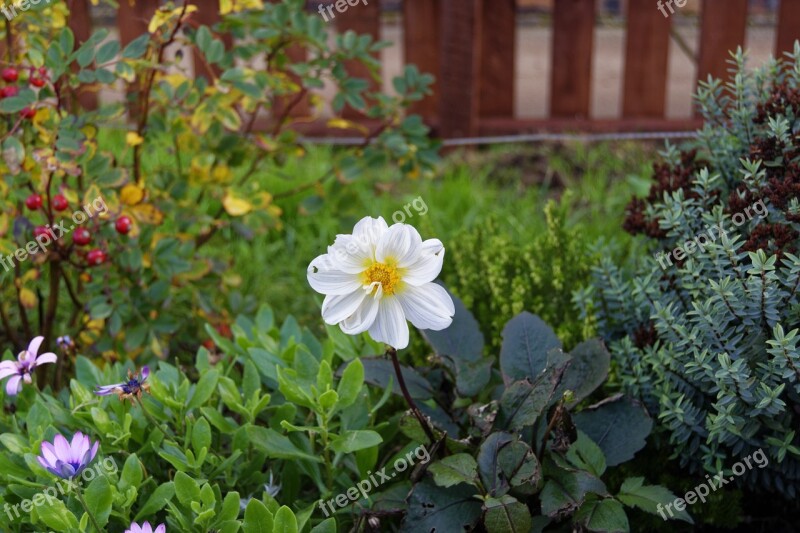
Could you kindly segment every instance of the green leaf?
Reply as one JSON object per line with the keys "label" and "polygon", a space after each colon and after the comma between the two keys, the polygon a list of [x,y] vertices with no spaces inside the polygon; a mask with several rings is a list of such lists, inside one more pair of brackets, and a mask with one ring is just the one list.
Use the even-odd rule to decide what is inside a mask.
{"label": "green leaf", "polygon": [[212,435],[211,427],[206,419],[201,417],[195,423],[192,432],[192,446],[196,455],[200,453],[203,448],[209,451],[211,447]]}
{"label": "green leaf", "polygon": [[509,495],[505,495],[498,499],[494,498],[488,498],[484,504],[486,511],[484,522],[488,533],[506,533],[511,532],[528,533],[531,528],[531,516],[527,506]]}
{"label": "green leaf", "polygon": [[107,478],[103,477],[98,477],[91,482],[85,490],[84,497],[87,507],[101,526],[105,526],[108,522],[112,508],[113,494]]}
{"label": "green leaf", "polygon": [[573,420],[578,429],[586,433],[600,448],[604,453],[608,467],[618,465],[632,459],[636,453],[646,445],[646,438],[652,430],[652,420],[643,407],[632,400],[625,398],[614,398],[600,403],[574,415]]}
{"label": "green leaf", "polygon": [[541,477],[541,470],[537,459],[528,445],[510,433],[496,432],[489,435],[480,447],[477,461],[480,478],[484,488],[490,496],[499,496],[506,493],[512,488],[520,489],[525,493],[534,493]]}
{"label": "green leaf", "polygon": [[172,499],[175,494],[175,487],[173,482],[169,481],[157,487],[150,496],[146,502],[139,511],[135,517],[135,521],[139,521],[143,518],[151,516],[164,508],[168,502]]}
{"label": "green leaf", "polygon": [[220,375],[218,371],[213,368],[202,375],[195,386],[193,395],[187,405],[188,409],[193,409],[204,405],[210,398],[213,394],[219,380]]}
{"label": "green leaf", "polygon": [[298,529],[297,520],[293,512],[285,505],[280,507],[274,517],[273,533],[297,533]]}
{"label": "green leaf", "polygon": [[429,466],[428,470],[433,476],[434,481],[438,486],[445,487],[450,487],[461,483],[465,483],[475,485],[478,479],[477,463],[471,455],[464,453],[458,454],[446,457],[440,461],[433,463]]}
{"label": "green leaf", "polygon": [[77,518],[65,505],[61,500],[56,499],[43,506],[34,506],[34,515],[38,516],[38,520],[33,520],[36,522],[41,521],[53,530],[61,532],[79,530],[79,523]]}
{"label": "green leaf", "polygon": [[311,533],[337,533],[337,525],[335,519],[332,517],[330,517],[320,523],[311,529]]}
{"label": "green leaf", "polygon": [[243,527],[243,533],[273,533],[273,516],[267,508],[262,502],[252,498],[245,509]]}
{"label": "green leaf", "polygon": [[363,449],[379,445],[384,440],[377,432],[369,430],[354,430],[347,431],[342,435],[332,440],[329,447],[338,453],[351,453]]}
{"label": "green leaf", "polygon": [[145,33],[132,41],[126,46],[122,53],[122,58],[129,59],[138,59],[144,54],[147,48],[150,38],[149,34]]}
{"label": "green leaf", "polygon": [[628,520],[623,507],[620,503],[612,499],[607,499],[599,500],[593,499],[582,505],[575,515],[574,521],[585,525],[589,531],[604,533],[626,533],[630,531]]}
{"label": "green leaf", "polygon": [[483,354],[484,339],[477,321],[474,317],[466,308],[461,300],[451,294],[455,308],[455,313],[452,324],[442,331],[420,330],[424,337],[439,356],[449,356],[453,359],[474,362],[480,360]]}
{"label": "green leaf", "polygon": [[223,501],[222,508],[217,518],[218,523],[236,519],[239,515],[240,511],[240,498],[239,493],[234,491],[235,492],[229,492],[225,497]]}
{"label": "green leaf", "polygon": [[102,45],[99,49],[96,56],[95,60],[98,65],[102,65],[112,60],[116,57],[120,50],[120,45],[119,41],[115,40],[111,40]]}
{"label": "green leaf", "polygon": [[122,491],[129,487],[138,487],[141,483],[143,479],[143,468],[136,454],[129,455],[124,464],[117,487]]}
{"label": "green leaf", "polygon": [[544,371],[547,365],[549,351],[555,348],[562,348],[561,342],[550,327],[538,317],[528,312],[523,312],[512,319],[507,323],[502,333],[503,339],[500,357],[500,365],[504,380],[507,383],[528,378],[533,381]]}
{"label": "green leaf", "polygon": [[185,473],[178,471],[174,477],[175,491],[179,501],[185,505],[192,503],[190,502],[200,501],[200,489],[197,482]]}
{"label": "green leaf", "polygon": [[343,373],[337,388],[337,392],[339,397],[339,407],[345,408],[351,405],[356,401],[363,386],[365,373],[363,365],[359,359],[355,359],[348,364]]}
{"label": "green leaf", "polygon": [[601,480],[584,471],[568,471],[551,464],[546,460],[545,476],[547,480],[541,493],[541,510],[543,514],[554,518],[560,514],[573,511],[582,505],[587,494],[608,495],[606,487]]}
{"label": "green leaf", "polygon": [[602,451],[586,434],[579,430],[577,440],[571,445],[566,454],[567,459],[574,465],[579,468],[587,471],[600,478],[606,469],[606,461]]}
{"label": "green leaf", "polygon": [[607,379],[610,366],[610,354],[601,341],[593,339],[577,345],[570,353],[572,359],[570,364],[565,371],[558,389],[558,398],[566,389],[574,392],[574,400],[566,406],[570,408],[588,396],[602,384]]}
{"label": "green leaf", "polygon": [[320,457],[307,453],[300,449],[287,437],[272,429],[259,426],[249,426],[246,431],[249,439],[254,447],[266,453],[268,457],[283,459],[298,459],[309,460],[315,462],[323,462]]}
{"label": "green leaf", "polygon": [[408,510],[401,526],[401,531],[411,533],[437,531],[445,532],[458,531],[472,531],[482,515],[482,506],[477,498],[478,490],[473,486],[462,484],[446,488],[438,487],[430,479],[426,479],[415,485],[408,499]]}
{"label": "green leaf", "polygon": [[[665,487],[659,486],[643,485],[644,477],[632,477],[625,480],[622,485],[619,493],[616,497],[625,505],[631,507],[637,507],[643,511],[661,516],[658,512],[658,507],[660,503],[663,507],[677,499],[675,495]],[[665,517],[678,519],[693,524],[693,520],[686,510],[678,511],[675,509],[674,514],[664,512],[663,518]]]}
{"label": "green leaf", "polygon": [[[392,362],[384,358],[361,358],[360,360],[364,368],[365,381],[370,384],[385,389],[392,377],[396,376]],[[416,400],[427,400],[433,398],[433,390],[429,382],[412,368],[401,365],[401,371],[411,397]],[[396,387],[393,391],[397,396],[403,393]]]}

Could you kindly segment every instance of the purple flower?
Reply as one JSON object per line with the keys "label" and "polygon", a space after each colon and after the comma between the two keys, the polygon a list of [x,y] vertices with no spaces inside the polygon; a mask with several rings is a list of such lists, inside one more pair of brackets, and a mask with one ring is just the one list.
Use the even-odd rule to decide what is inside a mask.
{"label": "purple flower", "polygon": [[37,356],[40,347],[44,339],[41,335],[31,341],[27,349],[19,353],[18,357],[18,361],[4,361],[0,362],[0,380],[11,376],[6,385],[6,391],[8,395],[13,396],[17,395],[21,391],[23,381],[29,384],[32,382],[31,374],[36,367],[43,364],[52,363],[56,363],[57,357],[54,353],[49,352]]}
{"label": "purple flower", "polygon": [[41,455],[37,457],[40,464],[51,473],[64,479],[69,479],[79,475],[89,465],[96,455],[99,445],[99,440],[93,444],[87,435],[77,432],[73,437],[70,444],[62,434],[57,434],[53,442],[43,442],[41,448]]}
{"label": "purple flower", "polygon": [[97,386],[95,390],[95,394],[102,396],[117,394],[121,400],[128,398],[133,402],[133,397],[141,397],[143,391],[149,393],[149,385],[146,381],[149,375],[149,366],[144,366],[139,373],[134,374],[132,371],[128,370],[128,380],[125,382],[102,386]]}
{"label": "purple flower", "polygon": [[154,529],[152,527],[149,522],[145,522],[140,527],[137,523],[133,522],[125,532],[126,533],[166,533],[166,528],[164,524],[161,524]]}

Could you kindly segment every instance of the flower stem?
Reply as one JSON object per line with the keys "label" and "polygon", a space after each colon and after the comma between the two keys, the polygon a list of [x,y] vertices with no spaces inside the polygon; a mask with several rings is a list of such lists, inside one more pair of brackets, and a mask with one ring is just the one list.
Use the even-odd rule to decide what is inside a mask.
{"label": "flower stem", "polygon": [[139,404],[143,413],[147,419],[153,426],[157,428],[164,433],[166,439],[170,441],[177,446],[177,443],[173,440],[171,432],[167,427],[162,427],[162,424],[155,419],[149,412],[146,408],[141,398],[137,397],[136,396],[136,400]]}
{"label": "flower stem", "polygon": [[410,409],[419,422],[424,431],[432,444],[436,443],[436,438],[427,420],[418,409],[407,388],[404,379],[398,359],[396,349],[392,347],[388,347],[386,352],[391,358],[400,388],[405,399]]}
{"label": "flower stem", "polygon": [[89,509],[81,493],[81,490],[79,486],[76,486],[75,493],[76,497],[89,517],[90,520],[98,533],[102,533],[103,529],[99,525],[95,517]]}

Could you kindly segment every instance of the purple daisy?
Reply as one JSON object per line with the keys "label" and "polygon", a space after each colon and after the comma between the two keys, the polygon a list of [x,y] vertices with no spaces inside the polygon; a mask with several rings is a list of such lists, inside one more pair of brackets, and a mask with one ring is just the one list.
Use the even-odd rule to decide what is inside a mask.
{"label": "purple daisy", "polygon": [[125,532],[126,533],[166,533],[166,526],[162,524],[153,529],[149,522],[144,522],[140,527],[137,523],[133,522]]}
{"label": "purple daisy", "polygon": [[64,479],[69,479],[81,474],[85,468],[89,465],[96,455],[99,447],[99,440],[93,444],[87,435],[77,432],[73,437],[70,444],[62,434],[57,434],[53,442],[43,442],[41,448],[41,455],[36,458],[44,468],[55,475]]}
{"label": "purple daisy", "polygon": [[17,395],[21,390],[23,381],[29,384],[32,382],[31,374],[36,367],[48,363],[54,363],[58,360],[56,354],[49,352],[36,356],[45,337],[39,335],[31,341],[27,349],[19,353],[17,361],[4,361],[0,362],[0,380],[9,377],[11,377],[6,384],[6,391],[8,395],[13,396]]}
{"label": "purple daisy", "polygon": [[128,380],[124,382],[103,386],[97,386],[94,391],[96,395],[105,396],[113,394],[117,394],[121,400],[128,398],[133,402],[133,397],[141,397],[143,391],[149,393],[149,385],[146,381],[149,375],[149,366],[144,366],[139,373],[134,374],[132,371],[128,370]]}

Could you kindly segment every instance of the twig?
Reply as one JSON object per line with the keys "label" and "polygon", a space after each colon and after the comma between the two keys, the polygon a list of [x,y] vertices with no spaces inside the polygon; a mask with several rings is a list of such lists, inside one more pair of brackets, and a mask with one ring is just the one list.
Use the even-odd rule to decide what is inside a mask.
{"label": "twig", "polygon": [[391,347],[387,347],[386,353],[390,356],[401,391],[410,409],[419,422],[430,441],[433,446],[436,442],[436,438],[427,420],[419,410],[411,396],[407,388],[397,356],[396,348]]}

